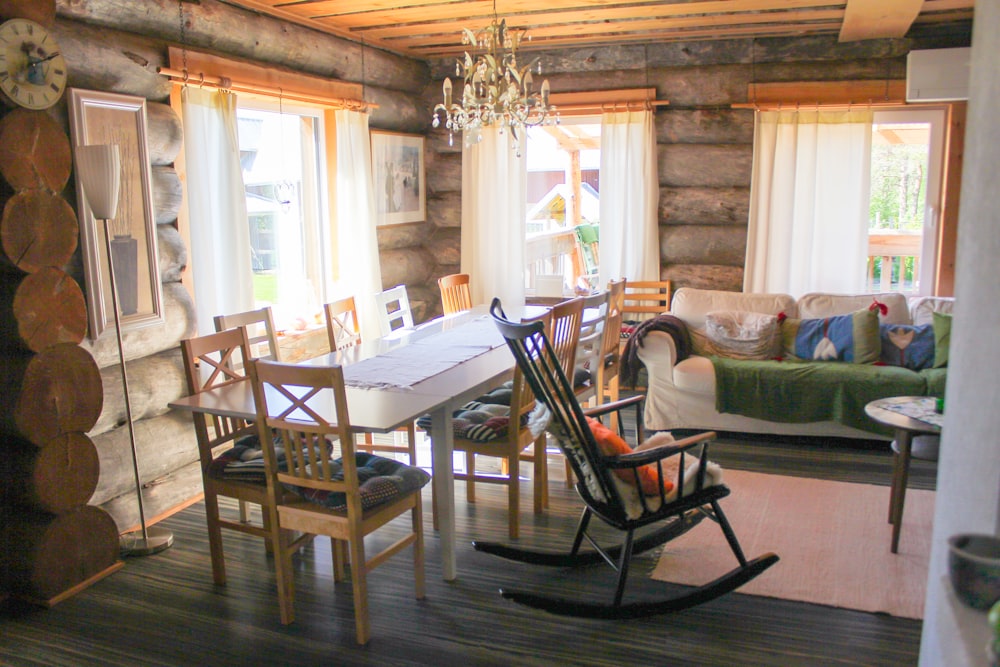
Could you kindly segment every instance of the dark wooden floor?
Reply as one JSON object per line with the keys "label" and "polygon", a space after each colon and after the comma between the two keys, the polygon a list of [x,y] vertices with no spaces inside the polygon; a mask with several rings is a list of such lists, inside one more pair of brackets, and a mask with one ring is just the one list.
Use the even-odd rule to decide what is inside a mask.
{"label": "dark wooden floor", "polygon": [[[405,554],[380,567],[369,581],[373,639],[365,648],[355,645],[351,588],[332,584],[328,541],[320,538],[297,559],[297,621],[288,627],[279,624],[272,565],[258,539],[225,533],[229,583],[221,588],[213,587],[201,503],[181,512],[162,523],[174,532],[175,545],[161,554],[127,560],[124,569],[47,611],[8,601],[0,613],[0,664],[7,665],[630,665],[811,665],[914,665],[917,661],[921,623],[917,621],[734,593],[697,608],[677,614],[629,622],[583,621],[548,615],[506,603],[496,592],[500,586],[555,590],[601,600],[609,597],[614,574],[605,566],[568,571],[513,564],[476,553],[467,545],[472,538],[504,539],[506,527],[502,489],[480,486],[479,501],[472,507],[457,493],[458,581],[447,583],[441,579],[438,540],[430,528],[429,489],[425,501],[428,594],[422,602],[412,599],[411,562]],[[832,441],[725,437],[714,446],[713,458],[727,467],[887,484],[890,458],[885,443],[859,448]],[[530,491],[523,494],[522,543],[549,546],[563,543],[571,535],[580,507],[574,493],[563,487],[560,460],[552,465],[552,508],[538,518],[530,515]],[[636,559],[626,596],[633,598],[656,598],[669,586],[647,578],[658,557],[655,553]],[[915,461],[911,487],[933,488],[934,466]]]}

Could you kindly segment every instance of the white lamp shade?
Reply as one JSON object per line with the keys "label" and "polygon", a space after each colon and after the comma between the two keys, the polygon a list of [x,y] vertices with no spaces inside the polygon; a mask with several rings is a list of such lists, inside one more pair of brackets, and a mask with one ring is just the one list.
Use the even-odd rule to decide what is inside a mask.
{"label": "white lamp shade", "polygon": [[118,145],[88,145],[75,147],[75,156],[77,177],[82,185],[85,197],[96,219],[113,219],[116,215],[119,198],[120,176],[120,154]]}

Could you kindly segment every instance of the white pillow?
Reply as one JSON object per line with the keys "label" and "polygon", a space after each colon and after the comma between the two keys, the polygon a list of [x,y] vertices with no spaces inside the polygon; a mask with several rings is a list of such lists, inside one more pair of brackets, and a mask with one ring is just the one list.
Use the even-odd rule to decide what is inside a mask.
{"label": "white pillow", "polygon": [[740,311],[715,311],[706,314],[705,319],[709,353],[721,356],[738,359],[768,359],[777,355],[778,335],[778,316],[763,313]]}

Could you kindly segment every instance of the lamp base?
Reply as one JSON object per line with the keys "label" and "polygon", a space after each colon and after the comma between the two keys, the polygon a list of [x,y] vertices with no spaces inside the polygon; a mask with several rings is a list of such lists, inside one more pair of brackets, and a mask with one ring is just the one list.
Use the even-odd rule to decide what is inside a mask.
{"label": "lamp base", "polygon": [[120,552],[123,557],[136,556],[145,556],[154,554],[164,550],[171,546],[173,542],[173,534],[168,530],[156,527],[148,527],[144,538],[142,529],[120,535]]}

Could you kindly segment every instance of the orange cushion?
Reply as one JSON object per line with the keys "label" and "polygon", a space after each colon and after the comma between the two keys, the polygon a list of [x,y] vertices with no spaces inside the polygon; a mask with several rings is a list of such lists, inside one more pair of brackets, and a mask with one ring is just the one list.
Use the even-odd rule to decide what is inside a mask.
{"label": "orange cushion", "polygon": [[[625,440],[616,433],[595,419],[588,417],[587,421],[596,442],[604,455],[613,456],[633,453],[632,449]],[[655,463],[636,468],[639,478],[641,489],[644,495],[652,496],[659,495],[658,482],[659,478]],[[631,469],[615,469],[614,472],[620,479],[635,486],[635,476]],[[662,485],[664,492],[668,493],[675,487],[669,479],[664,479]]]}

